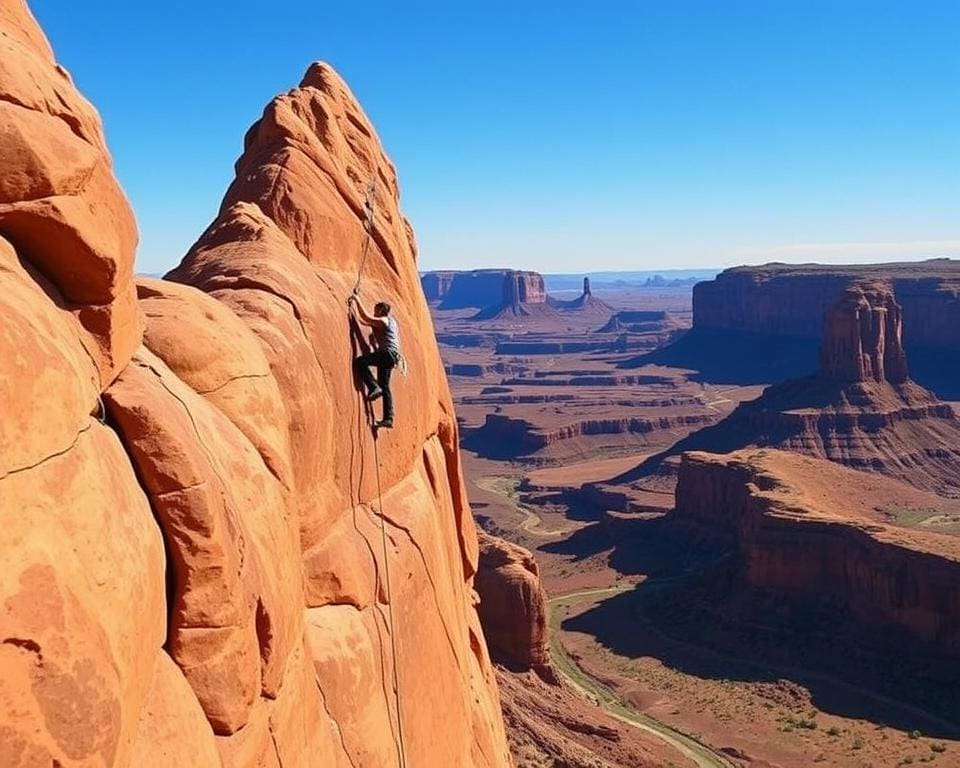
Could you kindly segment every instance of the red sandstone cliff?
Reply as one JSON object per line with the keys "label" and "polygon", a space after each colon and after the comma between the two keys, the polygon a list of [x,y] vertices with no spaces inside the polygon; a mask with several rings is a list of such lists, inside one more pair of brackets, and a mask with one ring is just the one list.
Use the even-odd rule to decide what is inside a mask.
{"label": "red sandstone cliff", "polygon": [[[396,175],[370,124],[341,79],[326,65],[312,65],[300,86],[272,101],[250,132],[220,214],[168,281],[132,279],[136,225],[111,172],[98,118],[54,61],[45,39],[21,0],[0,0],[0,277],[4,322],[0,331],[0,388],[6,416],[0,423],[0,548],[6,566],[0,579],[0,762],[5,766],[397,766],[401,732],[408,765],[509,766],[494,675],[475,608],[476,536],[462,481],[452,405],[416,270],[412,230],[399,211]],[[399,316],[412,375],[397,380],[398,427],[375,443],[349,366],[354,350],[344,304],[360,267],[365,187],[374,174],[378,180],[373,243],[364,275],[363,298],[390,300]],[[379,494],[381,487],[387,556],[381,550]],[[109,420],[99,421],[101,394]]]}
{"label": "red sandstone cliff", "polygon": [[953,536],[900,527],[887,522],[871,503],[879,499],[894,507],[908,491],[885,478],[872,478],[826,462],[773,450],[754,450],[721,456],[701,453],[685,454],[679,471],[675,516],[732,542],[745,562],[747,578],[752,586],[827,600],[843,607],[863,624],[901,629],[923,643],[934,653],[960,659],[960,540]]}
{"label": "red sandstone cliff", "polygon": [[698,283],[694,290],[694,327],[699,328],[819,338],[825,313],[837,302],[844,290],[856,283],[881,281],[890,285],[897,303],[902,306],[906,331],[904,339],[907,346],[927,346],[960,349],[960,262],[941,259],[919,263],[846,266],[773,264],[759,267],[742,267],[726,270],[714,280]]}
{"label": "red sandstone cliff", "polygon": [[951,407],[908,378],[907,362],[901,340],[905,328],[901,310],[888,286],[883,283],[867,282],[848,287],[827,313],[824,324],[820,372],[814,375],[768,387],[759,399],[740,404],[727,418],[678,442],[667,452],[613,482],[626,485],[657,470],[665,457],[695,450],[723,453],[748,447],[774,447],[830,460],[857,469],[885,474],[921,488],[951,495],[960,495],[960,422]]}
{"label": "red sandstone cliff", "polygon": [[936,259],[925,262],[850,266],[773,264],[728,269],[712,280],[696,284],[693,295],[694,323],[692,331],[669,347],[624,364],[628,367],[651,362],[697,369],[713,381],[766,383],[809,374],[817,367],[817,353],[825,316],[847,289],[860,283],[886,284],[902,311],[904,347],[911,362],[912,375],[918,382],[947,399],[960,399],[960,260]]}
{"label": "red sandstone cliff", "polygon": [[480,547],[480,555],[476,586],[481,599],[479,611],[488,642],[495,657],[513,667],[523,670],[534,670],[550,680],[556,679],[550,667],[550,657],[547,641],[548,606],[540,580],[537,563],[530,552],[518,546],[480,531],[478,535]]}
{"label": "red sandstone cliff", "polygon": [[639,730],[610,717],[564,684],[551,664],[548,643],[548,605],[535,560],[529,550],[479,531],[480,555],[476,584],[480,597],[480,616],[494,657],[508,739],[518,768],[539,768],[545,764],[571,768],[651,768],[664,765],[686,765],[686,760],[669,746]]}
{"label": "red sandstone cliff", "polygon": [[896,302],[891,291],[885,285],[867,285],[848,287],[837,303],[827,311],[821,354],[821,373],[824,377],[844,382],[868,382],[903,384],[908,380],[906,357],[902,343],[902,309]]}

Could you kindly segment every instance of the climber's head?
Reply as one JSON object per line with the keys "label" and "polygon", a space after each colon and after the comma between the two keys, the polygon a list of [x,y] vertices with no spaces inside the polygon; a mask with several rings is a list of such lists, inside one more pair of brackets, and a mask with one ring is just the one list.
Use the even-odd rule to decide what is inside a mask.
{"label": "climber's head", "polygon": [[374,312],[375,316],[380,317],[384,317],[390,314],[391,308],[389,304],[385,302],[381,301],[376,304],[374,308]]}

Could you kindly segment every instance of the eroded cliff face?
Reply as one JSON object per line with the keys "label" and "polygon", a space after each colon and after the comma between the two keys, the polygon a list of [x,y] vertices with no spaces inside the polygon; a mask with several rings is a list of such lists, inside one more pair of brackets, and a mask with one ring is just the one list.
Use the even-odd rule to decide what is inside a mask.
{"label": "eroded cliff face", "polygon": [[960,262],[941,259],[909,264],[884,264],[857,266],[799,265],[774,264],[756,267],[740,267],[724,271],[714,280],[696,284],[694,291],[694,328],[739,331],[819,339],[825,314],[851,285],[866,281],[886,283],[903,309],[906,330],[904,340],[908,347],[913,345],[960,349]]}
{"label": "eroded cliff face", "polygon": [[488,641],[495,657],[517,669],[538,671],[545,678],[556,680],[551,668],[547,634],[548,608],[546,598],[540,579],[538,565],[530,552],[516,545],[480,531],[478,535],[480,544],[480,557],[476,586],[481,599],[479,612]]}
{"label": "eroded cliff face", "polygon": [[[0,391],[6,414],[0,425],[0,502],[5,518],[0,544],[6,566],[0,580],[0,764],[12,766],[398,766],[402,747],[408,765],[509,766],[496,685],[476,611],[477,540],[462,481],[452,404],[417,276],[412,228],[399,211],[396,175],[371,126],[342,80],[327,65],[312,65],[299,87],[273,100],[250,132],[220,214],[168,281],[132,279],[136,227],[111,170],[98,118],[57,65],[41,33],[21,0],[0,0],[0,271],[5,321],[0,331]],[[373,236],[360,287],[364,301],[388,300],[398,317],[411,375],[396,377],[397,429],[374,436],[350,364],[364,337],[348,320],[345,303],[362,264],[365,190],[377,177]]]}
{"label": "eroded cliff face", "polygon": [[860,285],[849,287],[834,306],[827,311],[821,354],[821,372],[823,376],[845,382],[888,382],[892,384],[902,384],[908,380],[906,357],[902,342],[902,310],[889,289],[883,285]]}
{"label": "eroded cliff face", "polygon": [[668,451],[669,456],[696,450],[723,453],[749,447],[773,447],[827,459],[857,469],[885,474],[918,487],[954,496],[960,494],[960,422],[951,407],[908,378],[907,360],[901,340],[906,325],[891,288],[884,283],[861,282],[848,287],[825,315],[820,370],[813,376],[787,381],[767,388],[759,399],[740,404],[727,418],[680,441]]}
{"label": "eroded cliff face", "polygon": [[859,500],[867,495],[892,501],[904,492],[883,478],[871,479],[850,470],[813,459],[773,450],[739,452],[722,456],[702,453],[684,454],[676,494],[676,517],[731,542],[744,560],[748,582],[755,587],[820,599],[839,605],[865,625],[895,628],[923,643],[930,652],[953,658],[960,656],[960,545],[954,536],[899,527],[882,521],[876,511]]}
{"label": "eroded cliff face", "polygon": [[482,269],[469,271],[437,271],[425,273],[420,279],[427,301],[440,302],[440,309],[458,309],[470,307],[481,309],[491,309],[522,304],[542,304],[548,301],[543,277],[537,272],[507,269]]}

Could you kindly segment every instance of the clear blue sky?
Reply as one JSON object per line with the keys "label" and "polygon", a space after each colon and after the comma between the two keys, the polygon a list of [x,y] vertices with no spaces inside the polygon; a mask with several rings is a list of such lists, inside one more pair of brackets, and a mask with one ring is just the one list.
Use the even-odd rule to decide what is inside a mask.
{"label": "clear blue sky", "polygon": [[152,2],[32,0],[31,6],[74,79],[102,113],[120,178],[136,209],[141,229],[138,270],[157,273],[173,265],[210,221],[230,179],[243,134],[272,96],[295,85],[311,60],[326,59],[343,74],[368,111],[400,173],[404,207],[419,235],[422,268],[510,265],[552,271],[710,267],[775,260],[878,260],[960,254],[960,6],[958,0],[588,0],[436,2],[360,2],[211,0]]}

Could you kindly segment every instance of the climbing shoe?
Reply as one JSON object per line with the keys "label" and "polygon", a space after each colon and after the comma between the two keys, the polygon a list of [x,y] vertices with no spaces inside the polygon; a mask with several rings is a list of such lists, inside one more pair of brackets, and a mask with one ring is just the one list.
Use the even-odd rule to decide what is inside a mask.
{"label": "climbing shoe", "polygon": [[365,399],[369,402],[372,402],[382,397],[383,393],[382,388],[376,387],[368,392]]}
{"label": "climbing shoe", "polygon": [[391,429],[393,426],[393,419],[384,419],[375,423],[375,428],[380,429]]}

